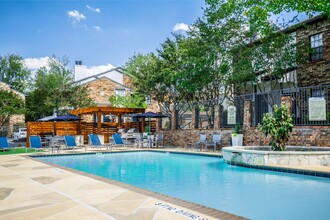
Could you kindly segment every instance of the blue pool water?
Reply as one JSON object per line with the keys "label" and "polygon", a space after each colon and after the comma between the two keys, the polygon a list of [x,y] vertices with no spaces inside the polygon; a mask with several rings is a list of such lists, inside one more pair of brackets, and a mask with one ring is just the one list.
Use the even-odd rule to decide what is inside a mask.
{"label": "blue pool water", "polygon": [[150,152],[130,152],[124,153],[81,155],[68,156],[38,157],[42,160],[119,181],[164,194],[182,199],[252,219],[330,219],[330,179],[286,173],[253,169],[229,165],[219,158],[181,154]]}

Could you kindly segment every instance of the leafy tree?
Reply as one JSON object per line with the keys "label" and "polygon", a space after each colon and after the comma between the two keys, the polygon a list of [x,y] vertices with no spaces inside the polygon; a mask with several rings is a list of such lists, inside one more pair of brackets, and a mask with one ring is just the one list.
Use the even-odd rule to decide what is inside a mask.
{"label": "leafy tree", "polygon": [[290,132],[292,132],[293,125],[292,118],[288,113],[288,111],[287,107],[283,105],[281,106],[274,105],[273,109],[275,110],[271,113],[267,113],[263,115],[262,124],[262,125],[258,124],[258,129],[263,132],[266,136],[270,135],[271,137],[270,145],[274,151],[283,151],[285,150],[285,146],[288,141],[290,136]]}
{"label": "leafy tree", "polygon": [[25,113],[25,109],[24,102],[18,95],[11,91],[5,90],[0,90],[0,126],[5,126],[7,122],[8,123],[10,116],[23,114]]}
{"label": "leafy tree", "polygon": [[35,80],[34,89],[29,95],[27,100],[28,106],[28,114],[27,116],[29,120],[35,120],[39,118],[44,116],[49,115],[55,110],[60,114],[66,113],[69,108],[73,108],[84,107],[89,106],[93,104],[92,100],[88,96],[88,88],[84,86],[75,84],[73,80],[73,75],[71,71],[66,68],[68,61],[66,58],[59,59],[54,57],[49,60],[49,68],[42,67],[37,71]]}
{"label": "leafy tree", "polygon": [[179,90],[179,86],[182,79],[180,79],[181,75],[182,66],[180,54],[179,41],[183,37],[179,36],[174,36],[174,39],[166,39],[157,51],[157,56],[153,53],[144,55],[140,54],[133,56],[126,64],[126,70],[128,74],[132,76],[134,82],[133,85],[137,93],[141,94],[145,96],[150,96],[153,100],[157,101],[163,111],[168,115],[172,115],[174,109],[182,112],[180,104],[183,98]]}
{"label": "leafy tree", "polygon": [[0,75],[2,76],[2,80],[7,83],[11,85],[15,90],[25,93],[29,87],[29,82],[31,81],[30,77],[31,73],[30,71],[25,65],[22,57],[18,55],[13,54],[9,54],[4,56],[0,56]]}
{"label": "leafy tree", "polygon": [[[186,36],[176,35],[171,39],[166,39],[161,45],[157,52],[144,55],[139,54],[132,57],[126,65],[127,72],[133,76],[135,87],[139,93],[152,96],[168,114],[179,107],[181,102],[187,102],[191,104],[195,102],[202,102],[207,103],[199,107],[212,113],[212,105],[221,103],[226,97],[233,101],[234,94],[251,93],[256,89],[260,92],[266,91],[265,85],[269,84],[271,89],[280,89],[287,73],[295,69],[296,65],[305,57],[305,41],[300,46],[294,40],[295,36],[282,28],[295,24],[297,16],[282,23],[277,20],[270,21],[270,16],[278,14],[284,10],[288,12],[297,11],[312,15],[316,12],[322,12],[329,15],[328,1],[321,0],[319,4],[311,1],[288,1],[278,0],[272,1],[240,0],[206,0],[203,17],[197,19]],[[274,105],[275,100],[267,99],[266,101]],[[295,86],[295,84],[286,82],[286,86]],[[205,102],[210,99],[213,102]]]}
{"label": "leafy tree", "polygon": [[145,97],[143,95],[134,93],[136,94],[129,94],[125,96],[116,96],[114,95],[110,96],[109,100],[112,106],[116,107],[135,108],[147,108],[147,105],[145,101]]}

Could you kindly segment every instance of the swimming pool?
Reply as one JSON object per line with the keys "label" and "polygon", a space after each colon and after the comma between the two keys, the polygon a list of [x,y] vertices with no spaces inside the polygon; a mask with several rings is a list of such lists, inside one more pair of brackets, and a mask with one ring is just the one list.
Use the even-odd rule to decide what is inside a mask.
{"label": "swimming pool", "polygon": [[330,179],[317,177],[253,169],[228,165],[221,158],[181,154],[153,152],[128,152],[126,153],[119,153],[39,157],[38,159],[115,180],[192,202],[252,219],[330,219]]}

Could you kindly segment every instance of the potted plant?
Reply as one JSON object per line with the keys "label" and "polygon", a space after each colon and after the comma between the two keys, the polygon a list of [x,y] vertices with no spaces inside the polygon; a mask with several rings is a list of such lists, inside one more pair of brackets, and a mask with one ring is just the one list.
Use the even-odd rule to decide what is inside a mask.
{"label": "potted plant", "polygon": [[258,124],[258,129],[263,132],[266,136],[270,135],[271,139],[269,144],[272,148],[272,150],[277,151],[283,151],[285,150],[285,146],[288,141],[294,125],[293,124],[292,117],[289,115],[287,107],[283,105],[279,107],[275,104],[273,108],[273,113],[267,113],[263,115],[262,124],[262,125]]}
{"label": "potted plant", "polygon": [[239,134],[240,128],[240,123],[238,122],[237,121],[234,128],[234,132],[231,136],[231,140],[232,146],[243,146],[243,134]]}

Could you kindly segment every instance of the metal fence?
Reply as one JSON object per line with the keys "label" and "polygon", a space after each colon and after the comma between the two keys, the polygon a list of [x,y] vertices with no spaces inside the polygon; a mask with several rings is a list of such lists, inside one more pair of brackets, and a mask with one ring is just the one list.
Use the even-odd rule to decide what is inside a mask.
{"label": "metal fence", "polygon": [[[255,127],[259,124],[262,124],[262,118],[264,113],[271,112],[274,105],[280,105],[282,97],[287,97],[290,101],[290,112],[293,118],[294,125],[305,126],[326,125],[330,125],[330,85],[322,85],[318,86],[314,86],[293,88],[277,90],[261,93],[256,93],[239,96],[234,96],[233,101],[225,100],[220,105],[212,103],[220,103],[213,100],[201,103],[194,104],[198,109],[196,116],[196,128],[203,129],[209,129],[214,127],[214,122],[219,119],[221,128],[232,128],[236,125],[232,123],[228,124],[228,106],[236,106],[236,118],[235,123],[239,123],[242,127],[244,119],[244,104],[245,100],[251,100],[250,113],[250,126]],[[192,113],[193,109],[189,109],[185,114],[185,120],[179,120],[179,128],[190,129],[194,127],[191,123]],[[215,117],[214,112],[215,108],[219,108],[219,117]]]}
{"label": "metal fence", "polygon": [[[262,118],[263,114],[268,112],[272,112],[272,108],[275,104],[280,106],[282,97],[288,97],[290,101],[290,112],[293,118],[294,125],[306,126],[321,125],[330,125],[330,85],[322,85],[318,86],[303,87],[286,89],[273,91],[262,93],[258,93],[239,96],[235,97],[235,100],[240,100],[234,105],[238,108],[242,109],[242,100],[251,100],[251,110],[250,108],[251,117],[250,126],[257,126],[259,123],[262,124]],[[239,113],[239,117],[243,114]]]}

